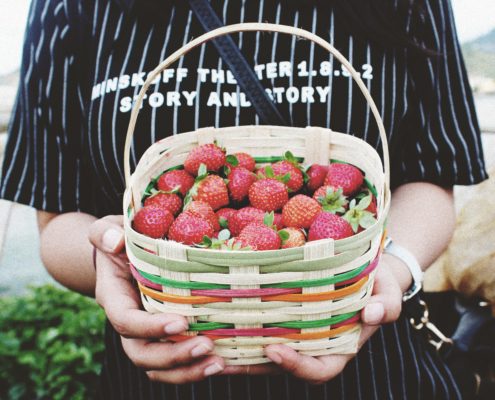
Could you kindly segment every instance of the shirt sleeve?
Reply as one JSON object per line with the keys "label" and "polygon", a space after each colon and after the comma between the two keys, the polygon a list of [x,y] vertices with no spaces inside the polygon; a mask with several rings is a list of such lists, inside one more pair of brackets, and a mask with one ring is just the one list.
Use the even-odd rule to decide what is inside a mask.
{"label": "shirt sleeve", "polygon": [[5,151],[0,188],[0,197],[51,212],[64,212],[89,209],[85,206],[86,180],[83,176],[83,166],[81,161],[82,129],[81,107],[78,85],[78,74],[73,51],[74,45],[71,41],[71,33],[63,0],[33,0],[29,13],[24,42],[18,92],[8,132],[8,139]]}
{"label": "shirt sleeve", "polygon": [[402,183],[414,181],[428,181],[442,186],[465,185],[475,184],[487,178],[482,149],[480,131],[468,78],[457,35],[450,0],[425,1],[425,13],[421,28],[413,23],[411,29],[420,29],[423,44],[438,53],[429,57],[412,53],[408,55],[409,82],[408,111],[401,124],[400,142],[393,144],[392,185],[396,186]]}

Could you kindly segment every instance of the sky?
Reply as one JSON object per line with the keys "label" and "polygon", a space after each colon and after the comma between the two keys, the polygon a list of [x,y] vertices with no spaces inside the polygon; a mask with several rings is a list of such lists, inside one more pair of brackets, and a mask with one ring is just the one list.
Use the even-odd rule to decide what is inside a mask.
{"label": "sky", "polygon": [[[20,60],[21,49],[26,18],[29,6],[30,0],[0,0],[0,76],[13,71],[18,68]],[[453,5],[456,19],[458,32],[461,42],[469,41],[495,28],[495,0],[451,0]]]}

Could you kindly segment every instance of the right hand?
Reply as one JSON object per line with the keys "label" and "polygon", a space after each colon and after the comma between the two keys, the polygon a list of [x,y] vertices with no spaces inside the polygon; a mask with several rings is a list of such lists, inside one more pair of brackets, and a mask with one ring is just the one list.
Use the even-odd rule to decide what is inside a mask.
{"label": "right hand", "polygon": [[175,335],[187,330],[188,324],[185,318],[176,314],[151,314],[142,310],[139,294],[132,279],[124,249],[123,216],[108,216],[93,222],[90,231],[90,241],[97,249],[96,300],[103,309],[115,330],[120,334],[124,351],[135,365],[145,370],[150,380],[176,384],[180,384],[202,380],[208,376],[220,373],[225,367],[223,358],[212,355],[213,343],[209,338],[200,336],[179,343],[163,342],[158,339],[166,339],[167,335]]}

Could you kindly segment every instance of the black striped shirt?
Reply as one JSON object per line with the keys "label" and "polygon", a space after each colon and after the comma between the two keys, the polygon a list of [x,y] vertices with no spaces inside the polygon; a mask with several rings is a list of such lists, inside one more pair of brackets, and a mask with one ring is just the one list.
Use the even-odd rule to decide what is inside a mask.
{"label": "black striped shirt", "polygon": [[[125,134],[132,104],[146,76],[162,59],[203,31],[184,2],[163,1],[155,12],[147,12],[125,0],[33,0],[28,21],[18,95],[9,132],[0,190],[1,197],[52,212],[86,211],[98,216],[120,213],[124,182],[122,158]],[[426,13],[419,39],[443,55],[422,60],[405,49],[384,48],[350,35],[330,4],[324,2],[279,0],[211,0],[224,24],[264,21],[302,27],[332,42],[358,70],[376,102],[389,136],[393,186],[412,181],[426,181],[446,186],[477,183],[486,178],[478,124],[448,0],[426,0]],[[456,398],[456,391],[448,372],[416,342],[404,320],[384,328],[366,346],[341,376],[322,388],[314,389],[289,377],[267,378],[213,378],[202,383],[180,387],[150,385],[124,356],[114,332],[109,328],[107,340],[109,351],[103,376],[116,383],[108,391],[116,398],[139,398],[138,392],[146,391],[146,398],[163,393],[168,398],[219,398],[325,398],[339,392],[342,398]],[[284,35],[261,33],[240,33],[234,38],[274,101],[294,126],[322,126],[359,136],[378,148],[378,132],[364,99],[340,64],[313,44]],[[149,145],[162,137],[203,127],[258,124],[258,118],[212,45],[208,43],[194,50],[163,73],[147,95],[138,122],[131,156],[132,165]],[[415,21],[408,16],[397,15],[411,29],[415,29]]]}

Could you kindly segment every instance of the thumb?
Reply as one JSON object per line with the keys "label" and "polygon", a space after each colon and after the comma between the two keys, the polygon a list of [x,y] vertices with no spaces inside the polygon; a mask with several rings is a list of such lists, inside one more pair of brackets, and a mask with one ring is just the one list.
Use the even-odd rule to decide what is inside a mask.
{"label": "thumb", "polygon": [[394,276],[384,264],[378,268],[375,278],[373,293],[368,303],[362,311],[361,315],[363,323],[370,325],[378,325],[392,322],[398,319],[400,315],[402,307],[402,292],[398,283]]}
{"label": "thumb", "polygon": [[106,253],[113,254],[118,254],[123,250],[125,242],[124,240],[123,219],[122,215],[114,215],[110,216],[107,216],[96,221],[90,226],[89,239],[93,246]]}

